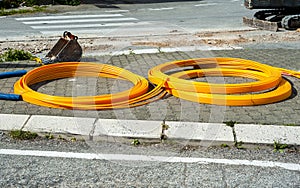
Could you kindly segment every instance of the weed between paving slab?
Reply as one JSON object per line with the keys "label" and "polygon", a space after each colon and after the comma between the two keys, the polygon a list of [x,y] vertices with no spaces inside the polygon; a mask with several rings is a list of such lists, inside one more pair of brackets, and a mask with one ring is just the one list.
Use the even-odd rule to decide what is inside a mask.
{"label": "weed between paving slab", "polygon": [[[236,145],[236,142],[226,142],[218,141],[210,142],[212,141],[189,140],[188,141],[180,139],[167,139],[163,140],[157,139],[151,139],[128,137],[99,136],[93,138],[92,142],[93,142],[92,146],[95,147],[102,144],[116,144],[124,146],[140,148],[146,149],[149,147],[166,148],[176,149],[178,153],[194,152],[201,151],[208,151],[212,149],[232,151],[245,150],[253,151],[257,150],[261,151],[266,150],[264,151],[283,153],[300,153],[300,146],[291,145],[283,144],[274,140],[274,144],[258,144],[244,143],[241,145]],[[36,142],[37,146],[39,142],[54,142],[71,146],[74,144],[74,146],[78,145],[83,145],[87,144],[89,148],[91,143],[91,142],[87,136],[75,135],[71,134],[47,133],[39,133],[27,131],[18,130],[14,130],[10,131],[0,131],[0,142],[13,142],[13,140],[17,140],[21,142],[35,145]],[[73,148],[73,150],[77,148]]]}

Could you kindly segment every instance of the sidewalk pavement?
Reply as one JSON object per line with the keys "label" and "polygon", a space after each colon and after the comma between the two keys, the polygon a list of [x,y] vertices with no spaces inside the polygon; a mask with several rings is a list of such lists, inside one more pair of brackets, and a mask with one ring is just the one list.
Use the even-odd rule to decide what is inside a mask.
{"label": "sidewalk pavement", "polygon": [[[255,143],[272,144],[276,141],[287,144],[300,145],[300,98],[297,92],[300,87],[300,82],[296,78],[286,77],[293,83],[294,93],[292,97],[282,102],[266,105],[246,107],[226,107],[194,103],[176,98],[172,96],[141,107],[117,110],[99,111],[88,111],[53,109],[29,104],[23,101],[0,101],[0,115],[1,121],[0,130],[22,129],[37,132],[64,133],[94,137],[101,136],[108,136],[159,139],[162,133],[162,123],[164,119],[169,128],[163,132],[170,139],[179,139],[226,142],[241,141],[245,143]],[[300,51],[289,49],[241,49],[239,50],[201,51],[146,54],[134,54],[125,55],[84,57],[83,61],[93,61],[110,64],[121,67],[143,76],[147,78],[147,71],[152,67],[163,62],[181,59],[204,57],[236,57],[249,59],[274,66],[295,70],[299,70],[300,64]],[[69,78],[33,85],[38,91],[52,95],[72,96],[76,95],[113,92],[117,89],[123,90],[130,86],[123,82],[107,79],[95,79],[87,78],[80,80]],[[3,72],[23,69],[30,70],[36,67],[35,63],[19,62],[0,63],[0,71]],[[4,93],[13,93],[13,84],[20,78],[0,79],[0,91]],[[234,128],[227,126],[222,122],[236,121]]]}

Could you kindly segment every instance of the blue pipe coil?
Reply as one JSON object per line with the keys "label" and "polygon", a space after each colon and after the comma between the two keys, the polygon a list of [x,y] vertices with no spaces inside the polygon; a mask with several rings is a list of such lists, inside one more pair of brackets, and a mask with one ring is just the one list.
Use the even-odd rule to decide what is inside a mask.
{"label": "blue pipe coil", "polygon": [[[16,70],[18,71],[8,72],[4,72],[0,73],[0,79],[14,77],[22,76],[28,72],[25,70]],[[14,94],[10,94],[0,93],[0,100],[8,100],[17,101],[22,100],[22,96],[20,95]]]}

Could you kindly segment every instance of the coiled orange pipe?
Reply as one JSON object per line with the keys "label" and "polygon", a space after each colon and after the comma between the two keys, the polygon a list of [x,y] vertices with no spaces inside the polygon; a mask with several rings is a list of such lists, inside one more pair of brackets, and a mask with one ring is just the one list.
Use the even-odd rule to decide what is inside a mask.
{"label": "coiled orange pipe", "polygon": [[[89,63],[85,62],[81,63],[77,62],[70,62],[66,63],[60,63],[43,66],[30,71],[14,84],[14,92],[21,95],[24,101],[34,104],[44,106],[56,108],[74,109],[93,110],[98,110],[118,108],[125,108],[147,104],[152,101],[161,98],[166,92],[159,86],[148,92],[149,83],[145,78],[123,69],[114,66],[103,64]],[[73,77],[79,77],[83,76],[92,77],[104,77],[122,79],[128,80],[134,84],[134,86],[128,90],[117,93],[94,96],[85,96],[69,97],[53,96],[37,92],[33,90],[29,87],[30,85],[44,81]]]}
{"label": "coiled orange pipe", "polygon": [[[256,62],[248,60],[236,58],[201,58],[199,59],[193,59],[170,62],[159,65],[151,69],[148,74],[150,81],[155,84],[162,84],[169,93],[177,97],[191,101],[208,104],[224,105],[229,106],[245,106],[267,104],[277,102],[288,98],[292,92],[292,85],[280,75],[283,73],[290,74],[299,78],[299,73],[292,71],[277,68]],[[205,76],[218,76],[222,77],[227,76],[233,76],[256,79],[257,81],[247,83],[235,84],[222,84],[192,81],[187,79]],[[187,71],[183,71],[168,75],[165,72],[188,66],[198,67],[201,69],[195,69]]]}
{"label": "coiled orange pipe", "polygon": [[[245,106],[267,104],[276,102],[287,99],[292,94],[292,87],[290,83],[280,75],[282,74],[294,76],[300,79],[300,73],[295,71],[273,67],[249,60],[234,58],[201,58],[169,62],[159,65],[151,69],[148,74],[151,82],[157,85],[155,88],[149,91],[149,83],[145,78],[123,69],[110,65],[82,62],[84,63],[75,62],[51,64],[37,68],[29,72],[16,82],[14,88],[16,94],[22,95],[23,100],[35,104],[49,107],[58,108],[92,110],[97,110],[133,107],[143,105],[163,97],[168,92],[173,95],[180,98],[200,103],[233,106]],[[104,77],[128,80],[134,84],[131,89],[117,93],[95,96],[61,97],[59,96],[53,96],[37,92],[31,89],[30,85],[44,81],[71,77],[75,76],[99,77]],[[225,76],[251,78],[257,80],[253,82],[234,84],[198,82],[189,80],[196,77],[204,77],[206,76],[217,76],[221,77]],[[190,66],[197,69],[178,71],[174,73],[174,69],[182,69]],[[169,71],[173,71],[173,73],[165,74]]]}

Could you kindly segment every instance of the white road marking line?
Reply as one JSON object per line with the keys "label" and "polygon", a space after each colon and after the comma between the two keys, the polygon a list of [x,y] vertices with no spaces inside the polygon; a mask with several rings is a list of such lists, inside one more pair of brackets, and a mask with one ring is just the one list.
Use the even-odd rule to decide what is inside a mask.
{"label": "white road marking line", "polygon": [[73,15],[51,16],[35,17],[30,17],[16,18],[17,21],[21,21],[38,20],[53,20],[66,19],[87,18],[97,18],[114,17],[121,17],[124,15],[120,14],[100,14],[98,15]]}
{"label": "white road marking line", "polygon": [[114,21],[112,22],[121,21],[134,21],[139,19],[133,18],[108,18],[106,19],[81,19],[75,20],[77,19],[67,20],[52,20],[36,21],[22,22],[25,24],[30,25],[47,24],[53,24],[70,23],[79,23],[96,22],[109,22]]}
{"label": "white road marking line", "polygon": [[104,12],[111,13],[118,13],[129,12],[129,10],[108,10]]}
{"label": "white road marking line", "polygon": [[[105,35],[106,33],[110,33],[114,31],[116,29],[108,29],[100,28],[102,29],[92,28],[87,28],[85,29],[78,29],[72,30],[72,33],[76,33],[77,35],[80,34],[101,34]],[[53,31],[55,30],[40,30],[41,33],[46,35],[55,36],[59,36],[66,30],[64,29],[56,29],[58,30]]]}
{"label": "white road marking line", "polygon": [[193,5],[197,7],[204,6],[210,6],[217,5],[217,3],[207,3],[205,4],[201,4]]}
{"label": "white road marking line", "polygon": [[54,25],[36,26],[31,26],[31,28],[36,29],[63,29],[80,28],[88,28],[105,27],[113,27],[128,26],[137,25],[141,23],[133,22],[126,22],[124,23],[112,23],[94,24],[89,24],[71,25]]}
{"label": "white road marking line", "polygon": [[237,165],[252,166],[270,168],[275,168],[277,167],[289,170],[300,171],[300,164],[291,163],[287,163],[268,161],[253,160],[227,159],[204,158],[186,157],[159,156],[141,155],[135,155],[117,154],[85,153],[65,152],[51,151],[29,150],[2,149],[0,149],[0,155],[12,155],[25,156],[46,157],[65,158],[88,159],[108,160],[119,161],[135,161],[154,162],[177,163],[189,163],[212,164]]}
{"label": "white road marking line", "polygon": [[166,8],[150,8],[147,10],[153,10],[151,11],[155,10],[153,11],[167,10],[172,10],[175,8],[173,7],[168,7]]}

